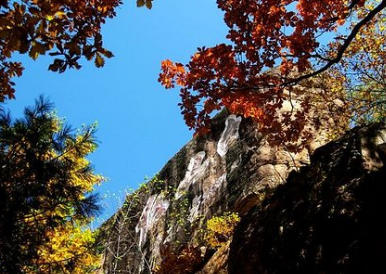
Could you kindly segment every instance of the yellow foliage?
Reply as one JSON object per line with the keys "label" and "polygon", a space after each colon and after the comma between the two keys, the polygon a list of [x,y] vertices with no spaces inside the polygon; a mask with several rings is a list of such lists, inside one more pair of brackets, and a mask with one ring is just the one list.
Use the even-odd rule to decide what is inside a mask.
{"label": "yellow foliage", "polygon": [[228,241],[229,241],[237,224],[240,222],[240,218],[237,213],[226,212],[222,216],[214,217],[208,220],[206,226],[205,236],[205,240],[208,246],[212,248],[216,248],[220,247]]}
{"label": "yellow foliage", "polygon": [[[331,74],[332,81],[335,82],[337,87],[347,92],[348,105],[352,113],[352,117],[354,124],[360,124],[375,121],[382,121],[386,116],[386,108],[384,103],[386,99],[385,91],[386,89],[386,53],[385,49],[386,41],[386,30],[385,26],[386,20],[386,11],[382,9],[369,23],[362,27],[346,51],[343,59],[336,67],[338,69],[335,74]],[[356,12],[358,20],[364,18],[366,14],[381,2],[380,0],[366,1],[364,6]],[[342,76],[341,81],[336,81],[338,75]],[[355,25],[357,21],[353,20],[351,28]]]}
{"label": "yellow foliage", "polygon": [[38,269],[25,269],[25,274],[43,273],[79,274],[94,273],[99,268],[101,259],[100,255],[96,255],[90,252],[95,240],[92,231],[79,223],[75,223],[67,222],[67,223],[51,231],[47,231],[47,235],[50,240],[38,249],[39,258],[34,262]]}
{"label": "yellow foliage", "polygon": [[[38,252],[38,259],[34,261],[34,267],[25,269],[25,274],[42,273],[79,274],[94,273],[100,265],[101,257],[92,253],[92,247],[95,240],[91,230],[86,227],[88,220],[79,220],[74,216],[75,212],[73,206],[59,203],[56,207],[51,210],[47,210],[40,212],[35,212],[25,217],[26,224],[34,222],[42,225],[46,225],[47,215],[63,218],[63,224],[45,233],[49,241],[40,246]],[[84,135],[79,134],[73,143],[67,142],[67,149],[63,154],[59,156],[53,151],[46,155],[47,160],[62,157],[64,161],[68,160],[73,162],[73,166],[68,179],[68,184],[78,188],[80,194],[79,199],[85,199],[84,193],[88,193],[92,191],[94,186],[100,183],[104,180],[103,176],[90,172],[86,174],[82,171],[90,165],[90,161],[84,157],[95,150],[95,145],[92,143],[84,142]],[[47,204],[53,202],[49,197],[40,197],[40,201]],[[57,133],[61,130],[60,121],[55,121],[54,128]],[[55,188],[55,182],[48,182],[47,188]]]}
{"label": "yellow foliage", "polygon": [[[2,180],[0,180],[0,187],[7,198],[0,210],[1,216],[17,216],[3,220],[0,224],[0,273],[81,274],[94,273],[100,263],[100,256],[94,255],[94,237],[91,230],[87,226],[94,215],[98,213],[99,206],[97,202],[97,196],[92,194],[93,187],[105,180],[102,176],[94,173],[89,161],[86,157],[96,149],[96,145],[94,137],[95,126],[85,127],[75,134],[53,113],[49,113],[50,105],[41,98],[36,104],[36,109],[29,109],[25,111],[27,118],[18,120],[14,123],[0,120],[0,131],[9,137],[1,139],[0,155]],[[6,254],[15,254],[10,257]]]}

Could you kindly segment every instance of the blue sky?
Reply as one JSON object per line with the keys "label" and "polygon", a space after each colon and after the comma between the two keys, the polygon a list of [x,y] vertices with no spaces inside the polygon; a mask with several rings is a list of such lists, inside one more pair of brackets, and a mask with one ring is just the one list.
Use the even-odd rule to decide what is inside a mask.
{"label": "blue sky", "polygon": [[154,0],[152,10],[136,7],[135,0],[127,1],[118,10],[118,17],[109,20],[103,29],[104,37],[104,46],[113,52],[115,57],[106,61],[105,67],[98,69],[91,63],[84,62],[80,71],[70,70],[61,75],[47,71],[50,59],[44,56],[35,61],[20,57],[25,63],[26,68],[22,77],[16,80],[16,99],[6,102],[6,108],[10,109],[14,117],[20,117],[24,106],[33,104],[35,99],[41,94],[48,96],[55,105],[59,116],[66,118],[67,123],[77,128],[84,124],[99,123],[97,137],[100,142],[98,150],[90,157],[96,171],[110,179],[97,190],[108,198],[103,202],[107,205],[102,217],[105,218],[112,214],[119,204],[118,198],[122,198],[125,189],[136,189],[146,176],[150,177],[157,173],[170,158],[191,138],[192,134],[185,125],[177,105],[179,101],[178,91],[165,91],[157,81],[161,60],[168,59],[186,63],[198,47],[211,46],[223,42],[227,30],[222,18],[222,14],[214,0]]}

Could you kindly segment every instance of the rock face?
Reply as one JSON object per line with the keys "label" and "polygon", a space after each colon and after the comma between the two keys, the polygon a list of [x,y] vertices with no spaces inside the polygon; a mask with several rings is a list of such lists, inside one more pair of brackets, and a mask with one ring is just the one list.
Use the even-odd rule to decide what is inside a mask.
{"label": "rock face", "polygon": [[[318,126],[313,125],[315,119],[310,119],[309,125],[313,137],[308,145],[296,153],[289,152],[284,146],[274,148],[268,144],[267,137],[261,135],[253,121],[232,115],[224,111],[214,120],[211,133],[207,136],[195,138],[179,151],[152,180],[128,197],[123,207],[101,227],[101,237],[104,247],[102,273],[129,273],[144,274],[149,273],[176,274],[183,273],[212,274],[239,273],[237,264],[229,264],[229,254],[241,261],[239,255],[249,251],[233,244],[238,241],[242,246],[242,232],[238,231],[237,241],[231,242],[232,238],[219,235],[220,246],[215,247],[208,245],[207,234],[207,221],[216,216],[221,216],[226,212],[236,212],[242,219],[241,226],[248,228],[248,235],[254,236],[253,223],[246,224],[252,211],[260,207],[267,194],[271,193],[277,186],[283,184],[291,171],[296,170],[310,162],[309,155],[314,149],[328,142],[330,129],[334,127],[335,119],[324,119],[322,123],[318,122]],[[331,105],[324,103],[322,112],[318,104],[309,113],[314,117],[319,117],[322,113],[330,116],[328,105],[339,113],[339,109],[335,103]],[[292,106],[297,104],[295,99],[291,105],[283,104],[283,112],[293,112]]]}
{"label": "rock face", "polygon": [[[250,208],[259,203],[266,188],[271,188],[283,182],[293,168],[309,161],[307,149],[297,154],[286,152],[281,149],[271,148],[257,130],[252,121],[224,113],[213,126],[212,135],[202,138],[195,138],[179,151],[165,166],[155,178],[127,198],[125,205],[104,225],[106,248],[104,254],[104,273],[221,273],[222,268],[226,274],[228,248],[224,247],[217,250],[207,249],[204,239],[205,222],[214,216],[230,211],[242,214],[248,212]],[[211,258],[219,270],[213,272]]]}
{"label": "rock face", "polygon": [[230,248],[229,273],[277,273],[320,274],[324,273],[365,274],[379,273],[380,269],[384,269],[384,261],[386,257],[386,231],[384,226],[386,219],[386,205],[384,197],[386,192],[386,126],[382,123],[352,130],[338,140],[318,149],[311,158],[311,164],[296,172],[291,173],[286,183],[278,187],[270,198],[253,208],[246,214],[237,228]]}

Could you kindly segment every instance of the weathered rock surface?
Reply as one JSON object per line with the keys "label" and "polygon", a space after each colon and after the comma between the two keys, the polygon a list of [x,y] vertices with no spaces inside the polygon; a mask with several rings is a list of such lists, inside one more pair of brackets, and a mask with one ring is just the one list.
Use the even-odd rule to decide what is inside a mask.
{"label": "weathered rock surface", "polygon": [[320,148],[313,154],[310,165],[302,168],[299,172],[291,173],[286,183],[277,188],[271,198],[254,207],[243,218],[236,230],[231,244],[229,262],[229,273],[235,274],[264,273],[286,274],[290,273],[305,274],[339,273],[344,274],[368,274],[383,273],[385,268],[384,263],[386,256],[386,205],[385,201],[386,185],[386,124],[376,124],[366,127],[353,129],[341,138]]}
{"label": "weathered rock surface", "polygon": [[[271,148],[250,120],[243,120],[233,115],[225,115],[216,120],[211,135],[204,138],[195,138],[173,157],[160,172],[157,177],[128,198],[125,204],[105,226],[106,249],[104,255],[104,273],[152,273],[158,269],[158,273],[222,273],[212,271],[212,267],[204,267],[213,264],[210,259],[214,259],[216,263],[226,269],[228,249],[210,250],[205,247],[203,231],[207,220],[228,211],[238,212],[242,215],[259,202],[266,188],[270,188],[282,183],[292,169],[309,161],[306,149],[298,154],[286,152],[282,149]],[[186,253],[186,259],[180,256]]]}
{"label": "weathered rock surface", "polygon": [[[213,217],[221,215],[225,212],[235,212],[243,216],[261,204],[266,194],[285,182],[289,173],[309,163],[309,153],[329,141],[329,133],[338,119],[310,119],[308,126],[312,137],[307,146],[297,153],[291,153],[283,146],[274,148],[268,144],[267,138],[258,132],[257,126],[251,120],[229,115],[225,111],[214,120],[211,133],[207,136],[193,139],[171,159],[153,180],[128,197],[125,204],[101,229],[101,238],[104,245],[104,259],[102,273],[130,273],[143,274],[150,273],[177,274],[181,273],[214,274],[228,274],[230,265],[234,274],[238,273],[237,264],[229,265],[230,239],[224,239],[223,245],[217,248],[211,248],[205,240],[206,222]],[[309,113],[313,118],[332,114],[325,111],[339,111],[335,103],[328,104],[324,102],[323,109],[317,104]],[[293,112],[292,105],[299,105],[294,98],[293,104],[283,104],[283,112]],[[234,257],[239,259],[237,254],[241,254],[232,243]],[[247,233],[254,234],[251,223]]]}

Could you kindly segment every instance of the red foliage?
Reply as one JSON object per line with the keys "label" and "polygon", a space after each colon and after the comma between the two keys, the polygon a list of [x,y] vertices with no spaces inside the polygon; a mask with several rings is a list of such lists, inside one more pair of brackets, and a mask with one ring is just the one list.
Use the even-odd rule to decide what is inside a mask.
{"label": "red foliage", "polygon": [[[185,68],[181,68],[181,64],[168,61],[163,62],[159,81],[167,88],[172,88],[176,84],[181,85],[180,93],[182,100],[180,106],[187,125],[198,132],[207,132],[211,113],[225,107],[233,113],[257,119],[262,129],[278,131],[288,131],[278,135],[288,141],[294,133],[300,133],[304,125],[304,115],[300,112],[293,113],[292,118],[278,118],[277,110],[282,107],[284,89],[291,90],[292,86],[307,78],[323,72],[341,59],[344,52],[360,28],[386,6],[386,1],[380,1],[379,5],[358,21],[357,27],[353,27],[341,43],[331,43],[323,48],[317,38],[326,32],[342,37],[335,31],[349,19],[355,20],[355,13],[365,5],[365,0],[340,1],[334,0],[217,0],[218,6],[224,13],[224,20],[229,28],[227,37],[230,41],[230,45],[222,44],[209,48],[199,48]],[[308,107],[306,101],[303,106],[307,112]],[[332,49],[336,53],[331,55]],[[275,66],[280,68],[272,70]]]}

